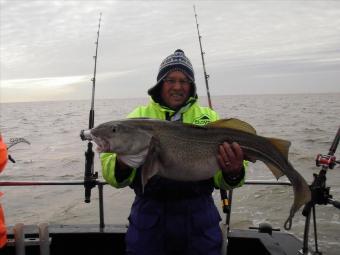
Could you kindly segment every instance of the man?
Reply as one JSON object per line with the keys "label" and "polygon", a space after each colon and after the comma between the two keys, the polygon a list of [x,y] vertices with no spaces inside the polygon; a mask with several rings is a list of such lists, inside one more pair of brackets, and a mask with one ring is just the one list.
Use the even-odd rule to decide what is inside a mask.
{"label": "man", "polygon": [[[232,189],[243,184],[245,173],[243,162],[243,152],[237,143],[229,144],[225,142],[216,149],[217,153],[216,158],[221,170],[217,172],[213,178],[196,182],[180,182],[160,177],[156,175],[149,180],[143,191],[141,181],[141,169],[132,169],[123,162],[129,162],[122,156],[109,153],[101,153],[103,176],[108,183],[117,188],[129,186],[134,190],[136,195],[129,218],[130,223],[126,236],[127,254],[145,254],[149,255],[174,254],[192,254],[217,255],[221,253],[222,235],[219,226],[220,216],[212,198],[212,193],[214,188]],[[198,106],[194,73],[191,63],[182,50],[178,49],[161,63],[156,85],[149,89],[148,93],[151,97],[150,103],[146,106],[140,106],[130,113],[127,117],[145,117],[203,125],[218,119],[218,114],[209,108]]]}

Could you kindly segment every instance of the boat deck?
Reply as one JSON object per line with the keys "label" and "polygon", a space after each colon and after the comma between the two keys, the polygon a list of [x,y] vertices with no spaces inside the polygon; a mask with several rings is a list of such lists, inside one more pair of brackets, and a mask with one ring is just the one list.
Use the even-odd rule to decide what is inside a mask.
{"label": "boat deck", "polygon": [[[66,255],[71,254],[80,254],[84,255],[89,254],[107,254],[116,255],[125,254],[125,244],[124,239],[127,228],[127,225],[107,225],[102,229],[97,225],[48,225],[48,231],[49,241],[48,239],[49,254],[53,255],[60,254]],[[230,231],[228,235],[228,244],[227,255],[236,254],[299,254],[296,252],[302,249],[302,242],[294,236],[285,232],[273,231],[272,234],[262,233],[256,230],[244,230],[236,229]],[[23,228],[24,235],[25,255],[36,254],[40,254],[39,229],[37,225],[25,225]],[[9,243],[0,253],[6,255],[16,254],[16,249],[14,239],[14,228],[9,226],[8,231]]]}

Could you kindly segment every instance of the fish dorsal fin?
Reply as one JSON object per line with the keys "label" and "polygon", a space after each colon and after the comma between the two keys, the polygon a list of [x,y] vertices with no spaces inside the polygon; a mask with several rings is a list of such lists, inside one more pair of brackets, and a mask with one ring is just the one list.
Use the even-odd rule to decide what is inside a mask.
{"label": "fish dorsal fin", "polygon": [[207,126],[207,127],[211,127],[226,128],[234,129],[249,133],[254,134],[256,134],[256,130],[249,124],[248,123],[238,119],[234,118],[230,118],[228,119],[221,119],[214,122],[209,123]]}
{"label": "fish dorsal fin", "polygon": [[266,162],[265,163],[267,166],[271,171],[276,178],[277,180],[282,176],[285,174],[277,167],[273,164]]}
{"label": "fish dorsal fin", "polygon": [[288,156],[289,148],[291,144],[291,142],[289,141],[276,138],[267,138],[270,142],[270,143],[274,145],[287,160],[288,158]]}

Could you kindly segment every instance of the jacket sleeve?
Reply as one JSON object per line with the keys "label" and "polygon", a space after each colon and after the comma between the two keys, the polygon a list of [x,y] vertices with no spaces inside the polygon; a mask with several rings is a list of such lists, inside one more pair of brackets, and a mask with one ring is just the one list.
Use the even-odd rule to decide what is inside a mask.
{"label": "jacket sleeve", "polygon": [[244,184],[246,171],[248,166],[248,161],[244,160],[243,162],[243,166],[242,173],[239,179],[236,181],[227,180],[227,179],[223,177],[223,174],[221,170],[218,170],[216,174],[214,176],[214,183],[216,187],[222,189],[226,190],[230,190],[234,188],[240,187]]}
{"label": "jacket sleeve", "polygon": [[116,188],[122,188],[127,186],[132,183],[136,173],[136,169],[132,169],[131,173],[128,177],[123,180],[119,182],[116,177],[116,161],[117,155],[113,153],[102,153],[100,154],[100,158],[102,169],[102,174],[104,179],[112,186]]}
{"label": "jacket sleeve", "polygon": [[[122,188],[127,186],[131,184],[135,177],[136,173],[136,169],[132,169],[131,174],[124,179],[118,181],[117,175],[116,170],[117,172],[116,163],[117,155],[114,153],[102,153],[100,154],[100,158],[102,169],[102,173],[103,177],[105,180],[107,182],[112,186],[116,188]],[[128,118],[139,117],[140,113],[140,109],[136,108],[135,110],[128,115]]]}

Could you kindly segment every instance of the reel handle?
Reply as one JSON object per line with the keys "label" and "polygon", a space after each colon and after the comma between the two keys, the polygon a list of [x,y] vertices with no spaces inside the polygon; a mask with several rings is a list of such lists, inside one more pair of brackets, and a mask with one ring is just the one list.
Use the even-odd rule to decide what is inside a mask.
{"label": "reel handle", "polygon": [[328,203],[333,205],[335,207],[339,209],[340,209],[340,201],[337,201],[332,199],[328,199]]}

